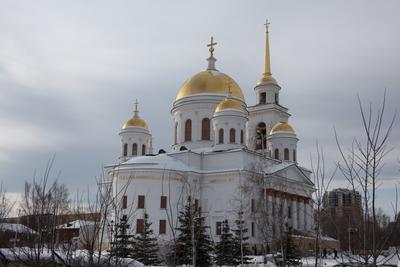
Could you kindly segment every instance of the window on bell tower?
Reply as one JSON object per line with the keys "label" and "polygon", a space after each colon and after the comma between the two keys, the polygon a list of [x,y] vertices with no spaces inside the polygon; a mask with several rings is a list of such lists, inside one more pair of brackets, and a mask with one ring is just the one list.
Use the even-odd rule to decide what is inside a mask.
{"label": "window on bell tower", "polygon": [[279,104],[279,94],[277,93],[275,93],[275,103],[278,104]]}
{"label": "window on bell tower", "polygon": [[274,152],[274,158],[279,160],[279,149],[276,148]]}
{"label": "window on bell tower", "polygon": [[210,119],[208,118],[204,118],[202,121],[201,136],[201,140],[210,140]]}
{"label": "window on bell tower", "polygon": [[260,93],[259,105],[260,104],[265,104],[266,102],[266,92],[264,92]]}
{"label": "window on bell tower", "polygon": [[186,119],[185,126],[185,141],[191,141],[192,137],[192,122],[189,118],[187,121]]}
{"label": "window on bell tower", "polygon": [[230,129],[229,140],[230,138],[229,142],[231,143],[235,143],[236,142],[235,138],[236,132],[234,128],[232,128]]}
{"label": "window on bell tower", "polygon": [[284,160],[289,160],[289,150],[290,149],[286,148],[284,150]]}
{"label": "window on bell tower", "polygon": [[219,135],[218,142],[219,144],[223,144],[224,142],[224,130],[221,128],[219,131]]}
{"label": "window on bell tower", "polygon": [[266,125],[264,122],[260,122],[257,126],[256,131],[256,149],[266,149],[266,138],[267,140],[266,131]]}

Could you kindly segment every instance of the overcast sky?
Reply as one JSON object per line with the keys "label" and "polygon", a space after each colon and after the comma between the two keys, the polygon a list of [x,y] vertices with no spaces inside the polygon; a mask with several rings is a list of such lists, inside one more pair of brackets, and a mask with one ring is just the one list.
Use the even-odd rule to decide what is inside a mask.
{"label": "overcast sky", "polygon": [[[334,139],[333,126],[337,129],[344,144],[348,144],[362,130],[357,101],[357,93],[365,103],[379,103],[386,87],[388,96],[387,115],[391,115],[400,104],[400,28],[400,1],[157,1],[34,1],[2,0],[0,10],[0,177],[9,192],[22,192],[24,181],[31,179],[35,170],[41,175],[48,159],[56,152],[54,173],[61,172],[60,179],[72,192],[90,185],[101,172],[103,164],[114,163],[120,152],[119,131],[124,122],[132,116],[133,103],[137,97],[140,104],[140,114],[148,123],[154,138],[155,152],[160,148],[169,149],[173,139],[173,129],[170,111],[177,92],[184,81],[205,67],[208,53],[206,46],[211,34],[218,43],[216,47],[217,68],[233,77],[243,90],[248,105],[255,105],[254,86],[262,73],[264,50],[264,23],[267,16],[270,22],[270,43],[273,75],[282,87],[280,100],[292,115],[290,121],[300,139],[298,149],[300,164],[310,168],[309,158],[317,138],[325,150],[327,165],[332,165],[339,159]],[[394,198],[393,188],[400,174],[399,154],[400,132],[397,120],[389,144],[395,150],[387,156],[379,204],[390,212],[389,202]],[[334,185],[346,187],[346,183],[338,178]]]}

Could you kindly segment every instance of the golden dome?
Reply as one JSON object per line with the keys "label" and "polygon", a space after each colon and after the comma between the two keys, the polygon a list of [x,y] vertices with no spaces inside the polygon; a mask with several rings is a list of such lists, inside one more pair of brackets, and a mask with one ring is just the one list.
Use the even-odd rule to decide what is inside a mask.
{"label": "golden dome", "polygon": [[146,122],[142,119],[139,117],[138,112],[139,114],[138,107],[138,102],[137,99],[135,103],[134,116],[125,123],[122,127],[122,129],[125,129],[131,126],[139,127],[144,128],[148,130],[148,126]]}
{"label": "golden dome", "polygon": [[227,86],[230,86],[230,89],[233,96],[242,100],[245,101],[244,96],[241,89],[237,83],[233,79],[227,75],[216,70],[207,70],[199,72],[190,79],[186,81],[179,91],[176,97],[176,100],[189,96],[202,93],[221,94],[227,94],[229,90]]}
{"label": "golden dome", "polygon": [[218,105],[215,110],[215,112],[219,112],[226,109],[234,109],[238,110],[242,112],[245,112],[245,110],[239,102],[229,97],[227,98],[226,98],[220,103]]}
{"label": "golden dome", "polygon": [[283,132],[295,133],[293,128],[288,123],[284,122],[280,122],[273,126],[270,132],[270,135],[274,133],[282,131]]}
{"label": "golden dome", "polygon": [[138,117],[133,117],[125,123],[122,127],[122,129],[126,129],[128,127],[132,126],[141,127],[147,129],[148,129],[148,126],[146,122],[142,119]]}

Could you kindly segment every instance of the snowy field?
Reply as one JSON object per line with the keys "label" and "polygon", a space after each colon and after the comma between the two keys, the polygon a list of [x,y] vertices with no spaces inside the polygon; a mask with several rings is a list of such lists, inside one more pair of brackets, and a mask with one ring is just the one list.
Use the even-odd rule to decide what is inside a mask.
{"label": "snowy field", "polygon": [[[329,255],[326,259],[320,259],[319,266],[323,267],[346,266],[361,266],[356,264],[355,263],[358,256],[353,256],[351,259],[345,256],[335,259]],[[68,256],[61,251],[56,251],[59,257],[67,261],[72,261],[85,262],[88,258],[88,252],[85,250],[76,250]],[[247,267],[277,267],[273,262],[273,255],[267,255],[266,257],[267,263],[264,263],[264,256],[250,256],[252,264],[244,265]],[[3,256],[12,261],[16,260],[17,258],[26,260],[30,257],[25,254],[29,249],[22,247],[20,251],[16,250],[15,251],[3,248],[0,251]],[[386,257],[382,256],[378,258],[378,266],[389,266],[400,267],[400,259],[399,255],[393,254]],[[144,267],[143,264],[132,259],[118,259],[118,265],[129,267]],[[315,266],[315,257],[307,257],[301,259],[301,267],[308,267]],[[51,252],[45,249],[40,257],[44,260],[52,259]],[[102,262],[110,262],[109,254],[106,252],[101,253]],[[94,254],[96,259],[98,255]]]}

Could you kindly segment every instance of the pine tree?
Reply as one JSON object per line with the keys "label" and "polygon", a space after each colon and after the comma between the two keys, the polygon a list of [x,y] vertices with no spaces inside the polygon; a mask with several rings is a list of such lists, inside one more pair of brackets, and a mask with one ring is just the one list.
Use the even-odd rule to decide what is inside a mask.
{"label": "pine tree", "polygon": [[193,248],[193,226],[194,210],[191,201],[191,197],[189,196],[186,204],[183,210],[179,212],[178,223],[179,221],[179,227],[176,228],[179,232],[176,242],[175,252],[177,257],[176,261],[178,265],[188,264],[192,264]]}
{"label": "pine tree", "polygon": [[234,238],[230,230],[229,225],[227,220],[225,220],[222,224],[222,231],[220,237],[220,241],[216,244],[215,249],[215,261],[216,265],[221,266],[226,265],[230,266],[234,265],[235,266],[237,265],[234,259],[234,250],[235,246],[234,242]]}
{"label": "pine tree", "polygon": [[213,244],[210,237],[207,233],[208,226],[205,226],[205,217],[202,217],[201,208],[197,208],[192,205],[190,196],[188,198],[187,203],[181,212],[178,218],[179,226],[177,229],[179,232],[176,242],[176,246],[175,250],[177,259],[176,260],[178,265],[188,264],[193,264],[193,256],[196,258],[195,266],[212,266],[212,261],[211,254],[213,251]]}
{"label": "pine tree", "polygon": [[119,223],[115,225],[115,230],[114,241],[111,242],[111,256],[119,258],[124,258],[131,257],[134,252],[134,244],[133,235],[128,234],[129,225],[127,221],[127,216],[123,215]]}
{"label": "pine tree", "polygon": [[213,261],[211,254],[214,250],[213,243],[208,232],[209,226],[205,226],[205,217],[203,217],[201,211],[200,207],[196,210],[194,224],[195,242],[195,246],[196,266],[211,266]]}
{"label": "pine tree", "polygon": [[292,230],[289,226],[285,232],[283,247],[286,264],[286,266],[296,266],[300,265],[300,254],[298,249],[294,243],[292,237]]}
{"label": "pine tree", "polygon": [[144,215],[144,230],[135,237],[136,241],[135,248],[136,248],[135,259],[140,262],[147,266],[148,265],[157,265],[161,263],[158,257],[159,248],[158,247],[157,240],[154,236],[151,227],[152,223],[149,220],[148,215],[146,212]]}
{"label": "pine tree", "polygon": [[248,230],[245,226],[245,223],[243,219],[243,211],[239,211],[237,214],[237,218],[235,221],[236,227],[237,228],[233,230],[234,234],[233,245],[233,258],[232,256],[233,261],[233,265],[246,264],[248,264],[250,259],[248,255],[252,254],[248,246],[248,243],[246,242],[249,238],[247,235]]}

